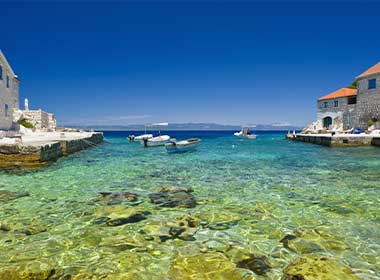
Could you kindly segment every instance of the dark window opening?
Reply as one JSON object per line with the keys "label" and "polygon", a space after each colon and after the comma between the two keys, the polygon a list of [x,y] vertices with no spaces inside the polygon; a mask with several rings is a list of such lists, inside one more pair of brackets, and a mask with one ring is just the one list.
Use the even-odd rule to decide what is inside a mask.
{"label": "dark window opening", "polygon": [[5,117],[8,117],[9,115],[9,108],[8,104],[5,104],[4,108],[5,110]]}
{"label": "dark window opening", "polygon": [[376,79],[372,79],[368,80],[368,89],[375,89],[376,87]]}
{"label": "dark window opening", "polygon": [[353,97],[348,97],[348,105],[356,104],[357,102],[357,97],[355,96],[351,96]]}

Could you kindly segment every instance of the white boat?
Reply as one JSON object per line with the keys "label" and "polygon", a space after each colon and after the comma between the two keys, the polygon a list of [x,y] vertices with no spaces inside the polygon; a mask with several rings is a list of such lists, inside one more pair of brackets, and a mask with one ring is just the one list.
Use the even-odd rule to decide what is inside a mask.
{"label": "white boat", "polygon": [[141,140],[153,138],[153,134],[148,134],[147,131],[147,126],[151,126],[149,125],[144,125],[145,129],[145,133],[141,135],[137,136],[133,135],[129,135],[128,138],[129,141],[141,141]]}
{"label": "white boat", "polygon": [[163,146],[170,141],[170,136],[168,135],[161,135],[160,132],[160,127],[162,126],[166,126],[169,124],[167,123],[155,123],[153,124],[145,125],[148,126],[154,127],[157,126],[158,128],[158,136],[149,138],[144,138],[140,140],[141,144],[147,147]]}
{"label": "white boat", "polygon": [[174,139],[171,140],[170,143],[165,144],[165,147],[168,153],[175,153],[191,151],[195,150],[198,145],[201,141],[200,139],[196,138],[191,138],[185,140],[177,141]]}
{"label": "white boat", "polygon": [[251,132],[249,128],[243,128],[241,131],[237,132],[234,133],[234,137],[235,136],[242,139],[256,139],[256,135]]}
{"label": "white boat", "polygon": [[170,136],[166,135],[159,135],[159,136],[148,139],[142,141],[142,144],[147,147],[163,146],[169,142],[170,138]]}
{"label": "white boat", "polygon": [[143,134],[138,136],[137,136],[133,139],[136,141],[144,140],[145,139],[149,139],[153,138],[153,134]]}

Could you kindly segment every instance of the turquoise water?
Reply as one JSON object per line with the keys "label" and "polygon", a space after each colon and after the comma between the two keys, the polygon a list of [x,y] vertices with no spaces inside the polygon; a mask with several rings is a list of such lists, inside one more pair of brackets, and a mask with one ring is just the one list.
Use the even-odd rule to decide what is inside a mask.
{"label": "turquoise water", "polygon": [[[328,148],[315,145],[285,141],[283,133],[263,133],[254,141],[237,140],[228,132],[170,132],[175,138],[202,137],[202,142],[197,151],[183,154],[167,154],[163,148],[144,148],[137,143],[130,143],[125,139],[129,132],[107,132],[104,145],[59,160],[46,168],[36,171],[0,172],[0,190],[28,192],[30,196],[0,202],[0,223],[10,228],[0,232],[0,276],[17,271],[37,271],[53,268],[57,277],[70,275],[76,279],[158,279],[188,279],[173,277],[173,268],[180,258],[201,255],[224,254],[227,262],[235,265],[243,255],[255,254],[266,257],[271,268],[263,275],[243,269],[238,273],[252,274],[258,279],[280,279],[286,266],[299,257],[311,253],[326,256],[351,269],[360,279],[380,279],[380,149],[372,147],[348,148]],[[194,208],[163,208],[151,203],[148,195],[163,186],[177,186],[191,188],[198,205]],[[157,237],[159,231],[189,214],[199,222],[223,226],[218,229],[198,225],[193,240],[172,239],[162,242]],[[94,223],[94,219],[107,216],[113,218],[128,216],[138,211],[151,211],[145,220],[115,227]],[[97,200],[101,191],[114,192],[127,191],[140,195],[137,203],[124,202],[114,206]],[[301,242],[287,248],[279,241],[288,234],[296,235]],[[37,229],[35,234],[27,235],[21,231],[27,228]]]}

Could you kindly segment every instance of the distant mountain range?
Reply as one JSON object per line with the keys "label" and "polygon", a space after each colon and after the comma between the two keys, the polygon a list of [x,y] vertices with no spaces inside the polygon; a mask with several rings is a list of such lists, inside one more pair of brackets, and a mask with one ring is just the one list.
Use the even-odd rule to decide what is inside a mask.
{"label": "distant mountain range", "polygon": [[[163,127],[162,130],[169,131],[193,130],[197,131],[202,130],[212,130],[219,131],[217,130],[237,131],[241,129],[241,126],[235,125],[227,125],[212,123],[172,123],[167,126]],[[145,130],[144,125],[133,124],[129,125],[81,125],[75,126],[71,125],[70,127],[76,128],[87,129],[91,129],[104,131],[108,130],[119,131],[125,130],[130,131],[136,131]],[[274,123],[272,124],[263,124],[251,125],[250,127],[253,131],[266,130],[279,130],[283,131],[288,130],[298,130],[302,128],[286,123]]]}

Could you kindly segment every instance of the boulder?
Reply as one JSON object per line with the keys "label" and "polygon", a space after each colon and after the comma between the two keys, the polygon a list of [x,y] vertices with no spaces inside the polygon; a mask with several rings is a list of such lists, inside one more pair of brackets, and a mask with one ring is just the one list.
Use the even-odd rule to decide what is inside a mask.
{"label": "boulder", "polygon": [[194,191],[191,189],[173,186],[164,186],[159,189],[158,192],[149,194],[149,196],[151,203],[156,204],[162,207],[167,207],[174,208],[172,207],[194,208],[196,205],[196,201],[193,195],[191,193]]}
{"label": "boulder", "polygon": [[169,272],[170,279],[175,280],[195,280],[193,279],[202,280],[219,279],[238,280],[254,280],[254,276],[248,274],[242,270],[237,269],[235,264],[232,263],[224,254],[217,252],[207,252],[192,256],[180,256],[176,258]]}
{"label": "boulder", "polygon": [[0,202],[6,202],[23,197],[29,196],[29,193],[25,192],[15,192],[4,190],[0,190]]}
{"label": "boulder", "polygon": [[32,226],[28,227],[24,229],[19,230],[16,232],[22,233],[29,236],[30,235],[34,235],[40,233],[45,232],[48,230],[44,227],[40,226]]}
{"label": "boulder", "polygon": [[359,280],[360,278],[354,274],[350,268],[343,265],[332,259],[327,257],[310,254],[311,255],[306,255],[299,258],[285,268],[284,273],[282,280],[346,280]]}
{"label": "boulder", "polygon": [[127,192],[100,192],[100,201],[107,203],[109,205],[120,204],[123,202],[134,202],[138,200],[138,195],[133,193]]}
{"label": "boulder", "polygon": [[105,222],[109,226],[118,226],[123,225],[129,223],[134,223],[139,222],[146,219],[148,215],[152,214],[148,211],[141,211],[143,212],[138,212],[127,217],[122,217],[114,219],[111,219]]}
{"label": "boulder", "polygon": [[191,241],[195,240],[194,235],[198,231],[199,227],[199,221],[192,217],[188,215],[180,217],[179,216],[176,220],[168,222],[157,224],[147,224],[144,228],[140,233],[144,234],[147,237],[158,237],[162,243],[171,239],[179,239],[184,240]]}
{"label": "boulder", "polygon": [[242,268],[248,269],[252,271],[258,275],[265,275],[271,268],[269,261],[266,256],[258,256],[252,255],[248,258],[246,258],[242,260],[237,263],[237,267]]}

